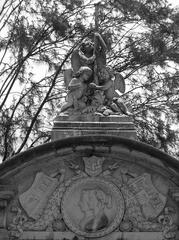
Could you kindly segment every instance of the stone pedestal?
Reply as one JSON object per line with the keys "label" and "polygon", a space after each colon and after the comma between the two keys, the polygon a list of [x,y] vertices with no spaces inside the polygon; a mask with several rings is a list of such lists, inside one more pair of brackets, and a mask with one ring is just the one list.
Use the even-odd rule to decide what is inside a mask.
{"label": "stone pedestal", "polygon": [[91,135],[110,135],[122,137],[130,139],[136,139],[136,133],[134,125],[131,117],[125,116],[117,116],[103,117],[105,116],[82,117],[78,120],[74,119],[70,119],[69,117],[64,115],[65,116],[60,116],[56,117],[54,121],[54,125],[52,131],[52,141],[60,139],[62,139],[70,137],[82,136]]}
{"label": "stone pedestal", "polygon": [[8,238],[9,235],[7,230],[5,229],[0,229],[0,240],[9,240],[9,236]]}

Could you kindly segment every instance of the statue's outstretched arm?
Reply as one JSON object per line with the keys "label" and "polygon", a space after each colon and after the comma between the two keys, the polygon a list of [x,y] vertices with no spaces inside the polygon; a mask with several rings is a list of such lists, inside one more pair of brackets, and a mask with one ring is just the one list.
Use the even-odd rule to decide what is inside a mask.
{"label": "statue's outstretched arm", "polygon": [[104,85],[97,85],[94,83],[90,83],[90,87],[94,89],[99,90],[106,91],[107,90],[112,86],[113,82],[111,81],[106,82]]}
{"label": "statue's outstretched arm", "polygon": [[107,49],[106,43],[104,41],[102,37],[99,33],[95,32],[94,35],[95,35],[95,39],[96,45],[98,41],[100,45],[102,47],[105,52]]}

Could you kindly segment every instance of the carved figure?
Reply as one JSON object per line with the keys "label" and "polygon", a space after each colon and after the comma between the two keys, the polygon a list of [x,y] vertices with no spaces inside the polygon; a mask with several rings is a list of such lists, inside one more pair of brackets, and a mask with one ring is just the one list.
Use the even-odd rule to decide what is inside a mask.
{"label": "carved figure", "polygon": [[94,89],[104,91],[105,98],[106,102],[106,105],[111,107],[110,108],[115,112],[119,112],[120,111],[125,114],[128,115],[132,114],[128,111],[128,110],[126,106],[121,100],[119,97],[115,97],[117,96],[116,90],[118,90],[121,92],[125,91],[125,84],[122,75],[118,73],[115,74],[115,79],[114,77],[113,79],[114,75],[111,69],[108,67],[104,68],[104,66],[100,71],[100,85],[94,84],[96,83],[90,83],[90,87]]}
{"label": "carved figure", "polygon": [[105,208],[110,208],[112,207],[111,203],[112,201],[110,196],[109,196],[101,190],[99,189],[84,189],[81,193],[79,205],[80,208],[83,213],[83,217],[80,222],[80,227],[81,225],[82,230],[89,232],[94,232],[98,230],[100,230],[108,226],[109,221],[108,218],[105,213]]}
{"label": "carved figure", "polygon": [[91,39],[85,38],[80,46],[73,51],[71,59],[71,63],[74,74],[79,70],[81,66],[87,66],[93,71],[93,75],[91,77],[91,82],[93,79],[95,83],[98,83],[98,79],[102,79],[101,78],[102,73],[101,72],[104,67],[105,69],[106,63],[106,50],[107,48],[105,43],[102,37],[99,33],[94,33],[94,41],[93,43]]}
{"label": "carved figure", "polygon": [[105,65],[106,67],[106,53],[105,53],[107,48],[105,43],[103,39],[99,33],[94,33],[94,42],[92,42],[92,40],[88,38],[85,38],[80,46],[73,51],[71,59],[71,63],[74,74],[75,73],[79,70],[81,66],[86,66],[90,67],[93,71],[94,67],[94,61],[96,61],[96,63],[98,71],[104,67]]}
{"label": "carved figure", "polygon": [[124,200],[119,188],[109,181],[106,176],[107,181],[101,178],[86,177],[79,179],[69,186],[64,195],[62,200],[61,209],[64,221],[69,229],[71,229],[75,233],[87,237],[101,237],[113,231],[120,223],[123,217],[124,213]]}
{"label": "carved figure", "polygon": [[98,85],[94,83],[90,83],[90,87],[95,89],[98,90],[104,91],[106,99],[109,101],[111,101],[113,99],[115,91],[115,84],[113,80],[112,79],[113,74],[111,72],[109,68],[105,68],[101,69],[101,74],[100,72],[102,80],[100,80],[100,85]]}
{"label": "carved figure", "polygon": [[[106,56],[107,48],[106,44],[103,38],[99,32],[98,33],[99,27],[98,21],[100,4],[98,2],[95,6],[95,30],[93,39],[85,38],[82,42],[73,52],[71,56],[71,69],[64,69],[64,80],[65,84],[69,91],[68,91],[66,99],[66,103],[61,106],[60,112],[65,112],[69,107],[70,109],[67,114],[73,116],[72,119],[76,119],[80,118],[79,114],[91,116],[92,115],[105,116],[117,114],[122,114],[131,115],[126,106],[121,99],[119,92],[124,94],[125,90],[125,84],[124,79],[120,73],[114,71],[107,66]],[[88,72],[85,77],[85,71]]]}
{"label": "carved figure", "polygon": [[93,70],[94,61],[95,57],[94,48],[94,44],[89,38],[85,38],[80,46],[73,51],[71,59],[71,63],[74,74],[78,72],[81,66],[86,66]]}
{"label": "carved figure", "polygon": [[[92,70],[88,67],[81,67],[74,77],[70,82],[68,88],[69,91],[68,91],[66,99],[66,103],[62,105],[61,109],[61,113],[62,112],[66,110],[70,107],[72,107],[76,110],[82,108],[86,106],[85,101],[85,99],[84,99],[82,100],[82,97],[84,97],[87,89],[87,84],[89,79],[92,74]],[[81,98],[82,101],[79,101]]]}

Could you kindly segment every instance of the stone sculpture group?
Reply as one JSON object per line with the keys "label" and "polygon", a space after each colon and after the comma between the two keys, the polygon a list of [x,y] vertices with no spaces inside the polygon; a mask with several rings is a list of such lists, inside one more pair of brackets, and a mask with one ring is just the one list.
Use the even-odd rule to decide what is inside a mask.
{"label": "stone sculpture group", "polygon": [[85,38],[82,42],[80,46],[75,49],[72,54],[71,61],[71,69],[65,70],[64,78],[65,84],[68,90],[65,103],[59,106],[60,110],[59,109],[60,114],[75,115],[77,116],[82,114],[85,115],[93,114],[103,116],[116,115],[130,115],[130,113],[125,105],[120,98],[119,94],[125,92],[125,84],[124,79],[120,73],[116,72],[110,67],[106,65],[106,54],[107,48],[105,43],[102,37],[99,33],[94,33],[94,41],[90,40],[89,38]]}

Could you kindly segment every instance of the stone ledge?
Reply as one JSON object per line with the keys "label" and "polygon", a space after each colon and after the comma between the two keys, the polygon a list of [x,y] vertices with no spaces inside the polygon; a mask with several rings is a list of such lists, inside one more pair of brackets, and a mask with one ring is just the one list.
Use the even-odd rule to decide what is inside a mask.
{"label": "stone ledge", "polygon": [[99,122],[131,122],[133,121],[132,117],[130,117],[126,115],[116,115],[106,116],[92,115],[88,115],[84,116],[84,115],[79,116],[79,115],[75,118],[76,117],[65,115],[59,115],[61,116],[57,116],[54,120],[54,122],[64,121],[67,122]]}
{"label": "stone ledge", "polygon": [[65,116],[59,116],[54,119],[54,125],[52,131],[52,140],[64,139],[64,138],[80,136],[93,135],[110,135],[122,137],[132,139],[136,139],[136,134],[135,127],[134,125],[131,117],[123,115],[122,116],[118,116],[116,115],[107,117],[101,116],[81,116],[78,121],[76,120],[71,120],[69,116],[63,115]]}
{"label": "stone ledge", "polygon": [[54,126],[53,129],[70,128],[68,129],[73,128],[82,129],[91,128],[96,129],[100,128],[104,128],[104,127],[108,129],[121,129],[125,128],[130,129],[134,129],[134,124],[131,122],[75,122],[70,122],[61,121],[57,122],[54,122]]}
{"label": "stone ledge", "polygon": [[[122,239],[129,240],[163,240],[163,233],[161,232],[114,232],[108,235],[100,238],[98,239],[102,240],[115,240],[119,239],[124,240]],[[23,232],[23,235],[18,239],[23,240],[33,240],[50,239],[57,240],[65,238],[69,239],[73,239],[75,236],[75,234],[71,232],[41,232],[29,231],[27,232]],[[177,232],[176,240],[177,239],[179,239],[179,232]]]}
{"label": "stone ledge", "polygon": [[52,130],[51,134],[52,138],[52,141],[60,139],[63,139],[71,137],[84,136],[91,135],[95,136],[100,135],[110,135],[131,139],[136,139],[136,134],[135,130],[124,129],[118,130],[120,129],[114,129],[112,130],[104,128],[100,128],[102,129],[89,129],[85,130],[79,129],[70,129],[72,130],[66,129],[58,129]]}

